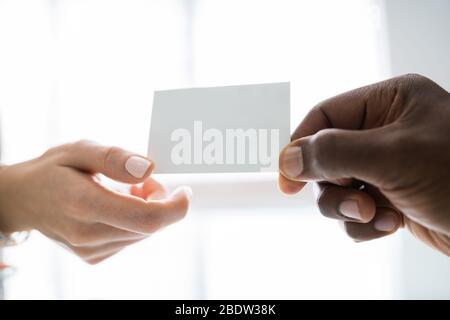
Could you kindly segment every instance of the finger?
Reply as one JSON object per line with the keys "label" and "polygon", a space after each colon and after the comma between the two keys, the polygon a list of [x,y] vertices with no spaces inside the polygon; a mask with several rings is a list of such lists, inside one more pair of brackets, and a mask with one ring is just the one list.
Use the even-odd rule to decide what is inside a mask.
{"label": "finger", "polygon": [[88,261],[85,261],[91,265],[94,265],[104,261],[105,260],[115,255],[124,249],[125,248],[121,248],[121,249],[116,250],[111,253],[110,253],[106,255],[100,256],[96,258],[92,259]]}
{"label": "finger", "polygon": [[68,223],[57,232],[59,238],[65,239],[69,244],[75,247],[86,247],[103,245],[107,243],[120,241],[139,240],[149,236],[145,234],[133,232],[113,227],[105,224],[99,223],[88,224],[75,221]]}
{"label": "finger", "polygon": [[127,183],[139,183],[149,176],[154,166],[151,160],[142,156],[137,155],[133,153],[117,147],[107,147],[88,141],[80,141],[75,143],[63,146],[64,155],[60,161],[61,165],[73,167],[91,173],[101,173],[115,180]]}
{"label": "finger", "polygon": [[144,195],[143,194],[143,190],[142,186],[134,184],[130,186],[130,194],[136,197],[138,197],[144,199],[145,199]]}
{"label": "finger", "polygon": [[358,242],[371,240],[386,236],[391,234],[398,230],[401,226],[402,222],[402,218],[398,212],[390,208],[381,207],[377,207],[376,213],[374,219],[367,223],[347,222],[343,222],[342,226],[349,237]]}
{"label": "finger", "polygon": [[148,200],[148,201],[118,193],[114,193],[105,189],[101,190],[102,194],[97,193],[98,204],[90,217],[97,222],[106,224],[117,228],[139,233],[150,234],[177,221],[182,219],[187,213],[192,192],[189,187],[184,186],[176,189],[169,197],[159,200]]}
{"label": "finger", "polygon": [[296,140],[311,135],[315,134],[321,130],[329,128],[334,128],[350,130],[360,130],[376,128],[393,122],[402,116],[401,110],[388,114],[389,110],[393,105],[405,92],[405,87],[409,85],[408,77],[415,77],[412,75],[407,75],[394,78],[346,92],[326,100],[320,103],[311,110],[295,130],[292,136],[292,140]]}
{"label": "finger", "polygon": [[[323,101],[313,108],[299,125],[292,135],[292,141],[304,138],[315,134],[324,129],[335,128],[350,130],[361,130],[379,127],[394,122],[397,118],[401,116],[402,112],[393,112],[386,116],[393,103],[405,85],[405,77],[398,77],[347,92]],[[289,180],[299,180],[299,176],[301,169],[296,162],[304,161],[298,157],[300,149],[286,147],[280,155],[280,168],[281,174]],[[281,179],[280,189],[284,191],[286,183]],[[288,161],[295,167],[289,171],[288,166]],[[290,147],[302,145],[299,143],[293,143]],[[325,159],[328,164],[334,159]],[[310,161],[316,161],[313,157]],[[362,136],[360,140],[364,141]]]}
{"label": "finger", "polygon": [[376,205],[374,200],[370,195],[363,191],[354,189],[349,187],[344,187],[326,183],[320,183],[318,184],[319,191],[316,200],[321,213],[326,217],[343,221],[364,222],[369,222],[374,218],[376,210]]}
{"label": "finger", "polygon": [[[279,190],[283,193],[288,195],[292,195],[298,193],[306,184],[306,182],[289,180],[284,176],[281,173],[278,178],[278,182]],[[343,186],[347,186],[351,184],[352,180],[353,179],[349,179],[343,178],[342,179],[338,179],[336,180],[330,181],[331,183]]]}
{"label": "finger", "polygon": [[355,131],[336,129],[326,129],[312,136],[296,140],[283,149],[280,155],[280,173],[289,180],[296,181],[328,181],[339,180],[343,178],[355,178],[378,186],[389,171],[390,149],[394,147],[390,140],[395,138],[391,134],[391,127],[387,126],[382,128],[360,131]]}
{"label": "finger", "polygon": [[113,242],[99,246],[91,247],[69,247],[72,252],[83,259],[85,261],[89,263],[94,262],[100,257],[109,256],[118,252],[126,247],[135,243],[143,239],[136,240],[131,240],[127,241]]}
{"label": "finger", "polygon": [[[96,246],[74,246],[64,238],[53,233],[50,237],[60,246],[70,252],[78,256],[84,260],[89,263],[97,263],[115,254],[120,251],[125,247],[140,241],[148,237],[145,237],[131,240],[119,241],[114,241],[106,243],[102,245]],[[106,257],[102,259],[98,259],[102,257]],[[98,262],[91,262],[93,260]]]}
{"label": "finger", "polygon": [[153,199],[155,200],[162,199],[167,196],[167,191],[165,187],[153,178],[149,178],[144,181],[144,182],[142,186],[143,193],[143,197],[146,199]]}
{"label": "finger", "polygon": [[365,183],[361,185],[361,190],[362,190],[371,196],[371,197],[375,202],[377,207],[383,207],[390,208],[394,210],[399,211],[390,201],[380,190],[380,189],[372,185]]}
{"label": "finger", "polygon": [[306,184],[305,182],[297,181],[293,181],[286,178],[282,175],[279,175],[278,181],[278,185],[281,192],[291,195],[291,194],[295,194],[301,190],[304,186]]}
{"label": "finger", "polygon": [[159,200],[157,199],[162,199],[167,196],[167,192],[164,186],[152,178],[150,177],[144,181],[142,185],[132,185],[130,188],[130,194],[137,197],[141,198],[145,200],[150,199]]}

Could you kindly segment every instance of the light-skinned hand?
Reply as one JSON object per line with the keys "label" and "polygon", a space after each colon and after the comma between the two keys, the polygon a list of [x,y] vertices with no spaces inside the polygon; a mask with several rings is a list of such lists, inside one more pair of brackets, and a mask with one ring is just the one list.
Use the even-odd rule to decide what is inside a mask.
{"label": "light-skinned hand", "polygon": [[[182,219],[187,213],[191,192],[189,187],[182,187],[167,196],[164,187],[149,176],[154,166],[151,160],[116,147],[106,147],[87,141],[80,141],[75,143],[63,145],[49,150],[39,158],[11,166],[3,166],[0,170],[0,231],[7,233],[35,229],[64,246],[89,263],[95,264],[115,254],[125,247],[143,239],[162,228]],[[133,184],[129,194],[117,192],[103,186],[97,178],[97,174],[102,174],[117,181]]]}

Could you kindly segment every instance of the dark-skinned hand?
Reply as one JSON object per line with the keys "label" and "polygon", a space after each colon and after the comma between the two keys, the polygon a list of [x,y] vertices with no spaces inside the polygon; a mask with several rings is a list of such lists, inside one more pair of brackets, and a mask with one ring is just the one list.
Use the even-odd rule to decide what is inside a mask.
{"label": "dark-skinned hand", "polygon": [[428,78],[413,74],[395,78],[351,91],[326,100],[313,108],[297,128],[292,136],[292,142],[280,153],[280,170],[279,187],[286,194],[296,194],[308,182],[312,181],[318,185],[317,202],[322,215],[341,221],[348,235],[356,241],[366,241],[389,235],[404,227],[422,241],[450,257],[450,94]]}

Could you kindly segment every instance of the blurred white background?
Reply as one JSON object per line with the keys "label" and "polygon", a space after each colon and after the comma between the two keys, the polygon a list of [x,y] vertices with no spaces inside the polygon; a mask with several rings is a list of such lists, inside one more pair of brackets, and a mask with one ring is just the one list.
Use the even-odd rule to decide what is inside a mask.
{"label": "blurred white background", "polygon": [[[35,157],[53,145],[85,138],[146,154],[153,91],[167,88],[291,81],[292,98],[291,123],[293,129],[309,109],[321,100],[340,92],[406,72],[421,72],[450,90],[450,2],[445,0],[344,1],[226,0],[0,0],[0,97],[3,163],[13,163]],[[288,198],[278,193],[275,174],[253,175],[179,176],[158,178],[170,184],[192,184],[194,191],[193,206],[187,219],[99,265],[90,267],[35,232],[23,246],[6,250],[6,261],[18,267],[18,272],[6,281],[6,298],[108,299],[115,298],[159,299],[166,298],[265,298],[269,299],[322,298],[450,298],[450,260],[419,244],[404,232],[375,242],[355,244],[344,235],[335,222],[322,218],[314,205],[310,189],[297,196]]]}

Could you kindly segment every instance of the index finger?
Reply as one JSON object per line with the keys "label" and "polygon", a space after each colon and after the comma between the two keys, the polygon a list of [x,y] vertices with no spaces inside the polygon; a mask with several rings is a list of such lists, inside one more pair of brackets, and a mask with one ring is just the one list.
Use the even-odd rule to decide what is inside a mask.
{"label": "index finger", "polygon": [[[405,75],[376,83],[346,92],[321,102],[310,111],[294,132],[292,136],[292,140],[296,140],[303,137],[314,134],[323,129],[332,128],[351,130],[363,130],[377,128],[391,123],[395,121],[403,115],[403,110],[399,100],[404,99],[410,90],[411,84],[418,81],[420,77],[416,75]],[[394,106],[396,110],[391,110]]]}

